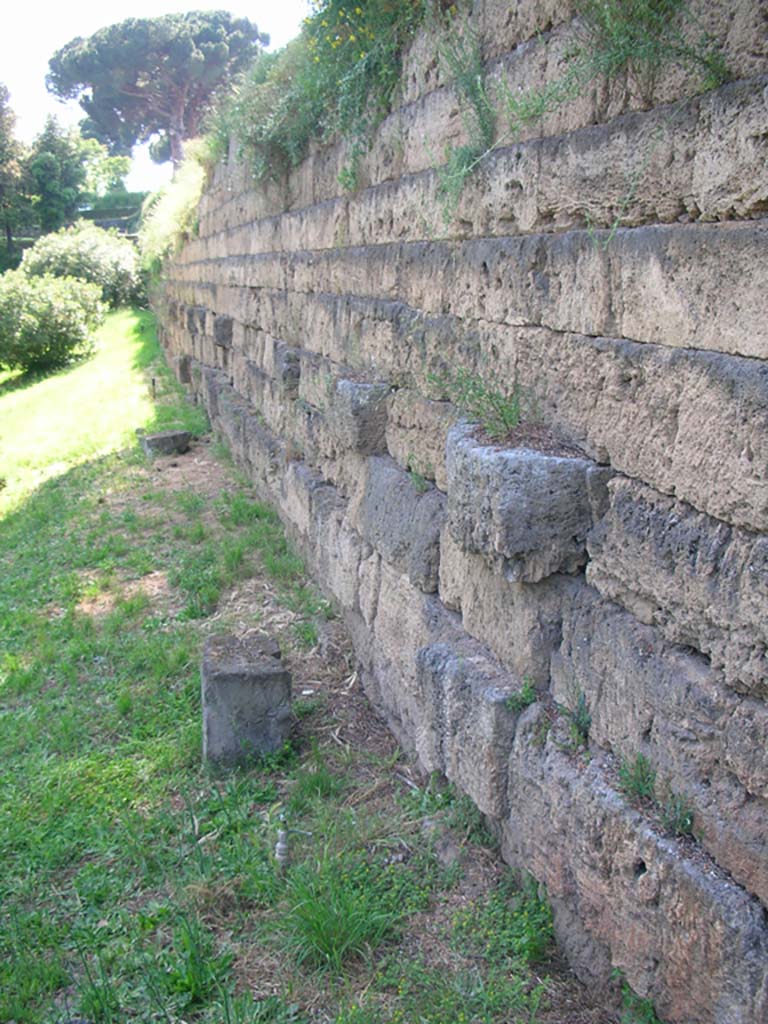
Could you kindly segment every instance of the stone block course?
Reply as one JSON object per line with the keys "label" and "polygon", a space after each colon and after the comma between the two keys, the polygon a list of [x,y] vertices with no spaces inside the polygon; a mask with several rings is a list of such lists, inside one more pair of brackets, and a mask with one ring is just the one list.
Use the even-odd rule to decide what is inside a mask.
{"label": "stone block course", "polygon": [[768,697],[768,624],[764,616],[768,597],[768,542],[763,535],[732,527],[623,476],[609,484],[611,499],[608,513],[590,536],[588,579],[602,594],[629,609],[640,621],[658,626],[670,640],[695,647],[709,656],[714,666],[722,671],[728,684],[738,691]]}
{"label": "stone block course", "polygon": [[600,599],[591,588],[583,588],[562,605],[562,642],[552,658],[553,695],[560,704],[572,708],[579,693],[584,695],[591,713],[590,741],[631,762],[642,752],[655,768],[661,797],[670,791],[683,795],[695,810],[695,825],[705,847],[734,878],[768,905],[768,864],[766,860],[768,809],[764,786],[768,764],[765,744],[759,741],[768,729],[768,707],[762,702],[745,700],[729,690],[704,657],[690,649],[668,643],[654,627],[645,626],[614,604]]}
{"label": "stone block course", "polygon": [[[505,856],[514,863],[530,867],[554,899],[578,907],[578,916],[590,939],[589,952],[603,944],[611,948],[611,959],[639,994],[652,999],[663,1019],[678,1024],[700,1024],[704,1020],[725,1024],[758,1024],[768,1012],[768,933],[764,908],[711,862],[686,855],[678,842],[663,837],[621,799],[597,757],[588,766],[559,749],[568,739],[551,730],[542,744],[542,710],[537,706],[524,714],[516,734],[510,765],[508,797],[511,810],[502,830]],[[560,933],[567,952],[573,946],[576,963],[583,952],[583,933]]]}

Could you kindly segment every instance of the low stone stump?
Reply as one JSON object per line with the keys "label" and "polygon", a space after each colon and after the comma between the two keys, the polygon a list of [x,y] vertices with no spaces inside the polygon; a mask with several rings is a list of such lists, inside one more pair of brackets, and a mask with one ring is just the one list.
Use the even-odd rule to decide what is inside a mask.
{"label": "low stone stump", "polygon": [[145,453],[150,457],[161,455],[183,454],[188,451],[192,434],[188,431],[178,430],[176,431],[168,431],[152,434],[145,434],[140,436],[140,443]]}
{"label": "low stone stump", "polygon": [[280,749],[287,739],[291,728],[291,674],[281,662],[279,646],[274,641],[264,637],[246,638],[225,635],[208,638],[204,645],[202,665],[203,759],[231,767],[246,762],[255,756],[272,753]]}

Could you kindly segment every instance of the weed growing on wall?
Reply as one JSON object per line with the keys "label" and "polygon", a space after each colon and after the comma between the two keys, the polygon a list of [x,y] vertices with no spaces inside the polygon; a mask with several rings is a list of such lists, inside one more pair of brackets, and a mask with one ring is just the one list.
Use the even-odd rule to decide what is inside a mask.
{"label": "weed growing on wall", "polygon": [[233,95],[221,101],[209,124],[219,155],[224,152],[232,135],[241,154],[251,161],[255,178],[279,180],[305,157],[311,140],[326,141],[337,135],[350,140],[350,162],[342,173],[342,184],[349,189],[357,187],[359,159],[365,154],[376,126],[389,111],[392,96],[400,81],[402,52],[423,21],[425,8],[421,0],[377,0],[348,4],[342,0],[314,0],[312,14],[305,20],[301,36],[276,55],[261,55],[248,76],[242,80]]}
{"label": "weed growing on wall", "polygon": [[197,231],[198,208],[206,178],[205,162],[208,154],[205,143],[187,143],[185,161],[177,170],[171,183],[151,195],[144,204],[138,236],[138,243],[142,267],[152,275],[158,275],[164,260],[176,252],[184,240]]}
{"label": "weed growing on wall", "polygon": [[492,150],[513,141],[525,129],[584,93],[588,86],[600,77],[610,83],[626,78],[645,104],[650,104],[657,79],[664,68],[675,64],[698,76],[701,91],[717,87],[728,79],[728,67],[713,39],[698,30],[686,0],[581,0],[578,9],[581,25],[580,41],[567,56],[567,65],[562,75],[540,88],[515,92],[504,82],[499,82],[500,110],[497,116],[489,99],[479,47],[468,26],[456,21],[445,26],[450,42],[440,47],[441,61],[464,105],[468,144],[448,149],[444,165],[438,169],[439,188],[446,224],[454,217],[466,179]]}
{"label": "weed growing on wall", "polygon": [[516,380],[509,391],[502,391],[492,387],[479,376],[461,368],[450,372],[429,375],[430,382],[438,387],[443,394],[471,419],[478,422],[487,436],[492,440],[502,440],[525,419],[536,419],[538,415],[535,400],[532,394]]}

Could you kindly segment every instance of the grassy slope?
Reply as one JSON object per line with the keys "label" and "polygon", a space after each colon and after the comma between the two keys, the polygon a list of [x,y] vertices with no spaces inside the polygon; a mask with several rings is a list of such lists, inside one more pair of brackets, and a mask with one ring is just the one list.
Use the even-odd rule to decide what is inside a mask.
{"label": "grassy slope", "polygon": [[7,483],[0,497],[0,515],[45,480],[62,473],[71,466],[104,453],[119,450],[132,443],[135,428],[151,426],[156,416],[144,378],[139,371],[151,356],[153,343],[151,313],[123,310],[110,315],[98,336],[96,356],[54,376],[39,380],[8,374],[0,382],[0,477]]}
{"label": "grassy slope", "polygon": [[[515,894],[490,860],[484,867],[490,878],[461,890],[462,864],[447,867],[435,856],[436,821],[454,820],[460,845],[470,837],[490,840],[473,808],[450,793],[404,789],[390,738],[372,752],[354,747],[355,739],[377,731],[354,700],[343,656],[338,667],[298,646],[313,642],[326,607],[305,584],[301,563],[288,548],[273,512],[257,503],[204,445],[181,469],[159,475],[138,453],[133,430],[198,415],[172,396],[167,378],[151,363],[158,351],[146,316],[122,313],[112,317],[96,359],[62,375],[0,393],[0,423],[11,417],[22,442],[4,455],[12,506],[0,523],[0,981],[0,1021],[51,1024],[77,1016],[90,1021],[198,1021],[213,1024],[381,1024],[419,1020],[431,1024],[495,1024],[536,1020],[544,989],[525,966],[545,950],[550,934],[550,912],[534,892]],[[221,609],[222,595],[236,582],[256,589],[236,607],[238,629],[264,623],[281,632],[300,692],[326,683],[334,703],[307,705],[294,749],[253,769],[219,780],[200,766],[199,655],[205,631],[231,628]],[[283,814],[294,829],[291,869],[278,874],[272,853]],[[152,364],[166,401],[153,410],[142,371]],[[183,474],[196,462],[205,464],[194,487]],[[349,724],[340,715],[344,702],[354,704]]]}

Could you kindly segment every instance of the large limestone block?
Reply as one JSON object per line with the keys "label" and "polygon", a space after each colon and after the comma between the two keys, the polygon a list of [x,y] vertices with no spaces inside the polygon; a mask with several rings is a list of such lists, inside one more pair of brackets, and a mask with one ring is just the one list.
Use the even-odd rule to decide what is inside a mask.
{"label": "large limestone block", "polygon": [[589,537],[588,579],[602,594],[627,608],[642,621],[659,627],[670,640],[693,646],[708,655],[732,688],[764,697],[768,696],[768,540],[765,536],[730,526],[626,477],[616,477],[609,485],[610,509]]}
{"label": "large limestone block", "polygon": [[366,690],[387,721],[400,742],[409,750],[429,748],[436,725],[436,709],[423,701],[416,660],[418,650],[431,644],[456,637],[458,622],[435,597],[426,595],[411,584],[408,578],[382,560],[379,566],[371,649],[369,653],[370,666],[364,679]]}
{"label": "large limestone block", "polygon": [[214,636],[205,641],[202,664],[203,758],[224,765],[247,763],[249,759],[279,750],[287,739],[291,728],[291,674],[282,663],[276,645],[269,650],[263,641],[231,636]]}
{"label": "large limestone block", "polygon": [[435,709],[434,729],[420,736],[416,752],[423,767],[429,771],[440,771],[470,797],[484,814],[496,819],[503,817],[508,811],[506,799],[507,769],[514,734],[516,717],[508,705],[509,698],[520,688],[518,682],[498,668],[479,644],[463,639],[454,643],[444,642],[421,648],[416,655],[418,678],[422,691],[424,704]]}
{"label": "large limestone block", "polygon": [[571,708],[580,694],[584,694],[592,718],[590,740],[631,762],[640,752],[649,758],[656,771],[660,797],[672,792],[683,795],[695,810],[695,827],[706,849],[735,879],[768,904],[768,803],[765,785],[768,774],[768,749],[762,739],[768,731],[768,705],[740,697],[726,687],[702,656],[665,641],[656,629],[643,625],[616,605],[601,599],[591,588],[583,588],[572,603],[563,605],[562,644],[552,659],[552,690],[557,701]]}
{"label": "large limestone block", "polygon": [[505,448],[478,440],[478,427],[460,422],[448,433],[446,455],[448,502],[448,526],[453,540],[469,553],[482,554],[492,565],[501,562],[504,574],[510,581],[537,582],[556,572],[575,573],[586,562],[586,536],[593,523],[593,503],[597,514],[601,514],[608,471],[600,468],[587,458],[553,456],[525,448]]}
{"label": "large limestone block", "polygon": [[413,585],[426,592],[437,591],[440,547],[440,533],[445,521],[445,496],[432,486],[423,491],[417,488],[409,475],[387,457],[372,457],[366,460],[364,481],[359,498],[355,505],[353,521],[364,538],[396,569],[406,574]]}
{"label": "large limestone block", "polygon": [[537,584],[513,582],[491,567],[482,556],[468,553],[455,543],[447,526],[441,536],[439,594],[446,607],[460,612],[465,632],[488,646],[506,669],[521,679],[526,678],[538,686],[545,686],[549,683],[551,657],[560,641],[563,602],[572,600],[569,595],[572,588],[578,589],[584,585],[578,578],[552,576]]}
{"label": "large limestone block", "polygon": [[427,479],[434,480],[439,490],[447,491],[448,483],[445,454],[448,431],[460,415],[450,402],[437,402],[424,398],[416,390],[400,389],[391,394],[389,400],[386,433],[386,442],[390,454],[401,465]]}
{"label": "large limestone block", "polygon": [[[609,952],[611,965],[620,968],[635,991],[652,999],[661,1018],[677,1024],[757,1024],[768,1016],[768,929],[764,908],[705,857],[689,854],[684,845],[659,835],[641,815],[630,809],[611,785],[599,758],[574,760],[559,748],[568,738],[555,727],[545,740],[547,723],[540,708],[528,710],[519,724],[510,762],[509,790],[510,814],[503,831],[504,857],[532,871],[547,887],[550,898],[575,910],[590,940]],[[565,932],[560,935],[581,971],[593,981],[592,964],[578,963],[584,944],[583,936]]]}
{"label": "large limestone block", "polygon": [[344,610],[359,611],[358,580],[360,563],[371,555],[371,548],[349,522],[347,515],[347,504],[332,485],[314,488],[312,495],[312,520],[309,544],[309,556],[313,574],[322,588]]}

